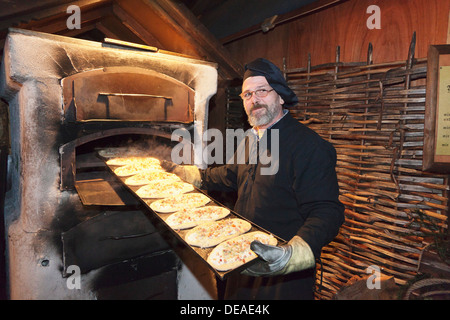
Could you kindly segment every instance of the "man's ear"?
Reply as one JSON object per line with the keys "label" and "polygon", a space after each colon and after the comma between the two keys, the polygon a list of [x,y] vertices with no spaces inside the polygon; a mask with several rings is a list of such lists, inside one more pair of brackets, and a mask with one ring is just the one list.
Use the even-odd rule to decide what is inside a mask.
{"label": "man's ear", "polygon": [[285,102],[279,94],[279,100],[280,98],[279,102],[280,100],[280,105],[284,105]]}

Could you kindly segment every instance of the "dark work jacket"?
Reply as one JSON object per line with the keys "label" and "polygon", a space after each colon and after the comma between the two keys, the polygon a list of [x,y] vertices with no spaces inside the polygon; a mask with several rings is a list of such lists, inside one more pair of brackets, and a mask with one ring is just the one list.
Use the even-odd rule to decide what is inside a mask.
{"label": "dark work jacket", "polygon": [[[237,191],[238,196],[234,211],[288,242],[293,236],[298,235],[308,243],[317,259],[323,247],[335,238],[344,220],[344,208],[338,199],[339,193],[335,169],[336,161],[336,153],[334,147],[311,130],[287,114],[283,118],[265,132],[259,147],[266,145],[270,157],[278,162],[278,171],[272,175],[262,175],[261,169],[270,166],[266,161],[249,161],[253,158],[246,157],[245,164],[234,163],[202,170],[202,188],[209,190],[230,191]],[[227,278],[224,299],[256,299],[260,300],[281,299],[313,300],[314,276],[314,268],[282,276],[260,277],[252,277],[236,273]],[[244,143],[247,148],[254,147],[253,139],[247,138]],[[271,139],[275,135],[276,128],[280,139]],[[275,143],[279,146],[278,157],[276,157],[276,148]],[[267,144],[263,143],[265,137]]]}
{"label": "dark work jacket", "polygon": [[[270,232],[288,241],[294,236],[298,235],[309,244],[316,258],[320,256],[321,249],[335,238],[344,220],[344,207],[338,199],[339,191],[335,168],[336,162],[336,153],[334,147],[313,131],[296,120],[288,113],[279,121],[265,132],[268,152],[272,159],[276,158],[276,152],[272,143],[278,143],[278,171],[271,175],[261,175],[261,169],[271,165],[253,161],[246,156],[246,164],[228,164],[202,170],[202,188],[209,190],[230,191],[237,191],[238,196],[235,206],[234,211]],[[278,129],[279,141],[272,141],[273,129]],[[245,139],[246,146],[251,145],[255,139]]]}

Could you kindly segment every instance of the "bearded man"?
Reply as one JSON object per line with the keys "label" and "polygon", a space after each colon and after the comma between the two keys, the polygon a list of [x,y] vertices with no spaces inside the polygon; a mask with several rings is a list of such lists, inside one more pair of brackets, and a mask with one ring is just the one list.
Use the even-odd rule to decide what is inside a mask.
{"label": "bearded man", "polygon": [[[259,58],[245,65],[241,97],[255,139],[246,138],[244,142],[246,150],[252,150],[252,144],[264,139],[267,143],[266,150],[269,154],[276,144],[278,155],[271,160],[278,161],[275,171],[270,174],[262,174],[262,169],[274,164],[262,163],[259,159],[242,163],[232,163],[200,170],[195,166],[177,166],[173,171],[182,178],[202,189],[224,191],[235,191],[238,195],[234,211],[268,231],[281,238],[286,240],[286,244],[275,246],[265,245],[259,242],[253,242],[251,248],[259,257],[259,261],[246,269],[240,274],[230,276],[227,280],[225,292],[225,299],[313,299],[316,260],[320,257],[321,249],[335,238],[344,220],[344,208],[339,199],[339,191],[335,168],[336,162],[336,152],[333,146],[313,131],[293,118],[287,109],[298,104],[298,97],[288,86],[280,69],[267,59]],[[271,137],[276,131],[278,139],[272,141]]]}

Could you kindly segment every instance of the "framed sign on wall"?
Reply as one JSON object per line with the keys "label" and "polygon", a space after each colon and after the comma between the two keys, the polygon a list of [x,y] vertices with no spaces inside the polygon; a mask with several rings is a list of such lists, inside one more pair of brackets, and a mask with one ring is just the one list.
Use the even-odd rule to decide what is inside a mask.
{"label": "framed sign on wall", "polygon": [[424,134],[423,159],[423,171],[443,173],[450,173],[450,45],[433,45],[429,47],[428,56],[427,83]]}

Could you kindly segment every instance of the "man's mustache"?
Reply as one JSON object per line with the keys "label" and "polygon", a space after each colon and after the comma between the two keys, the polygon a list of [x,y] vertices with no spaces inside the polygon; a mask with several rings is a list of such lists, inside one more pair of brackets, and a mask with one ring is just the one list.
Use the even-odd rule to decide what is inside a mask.
{"label": "man's mustache", "polygon": [[263,108],[267,110],[268,108],[268,106],[264,104],[256,104],[252,106],[250,110],[250,114],[251,113],[255,110]]}

